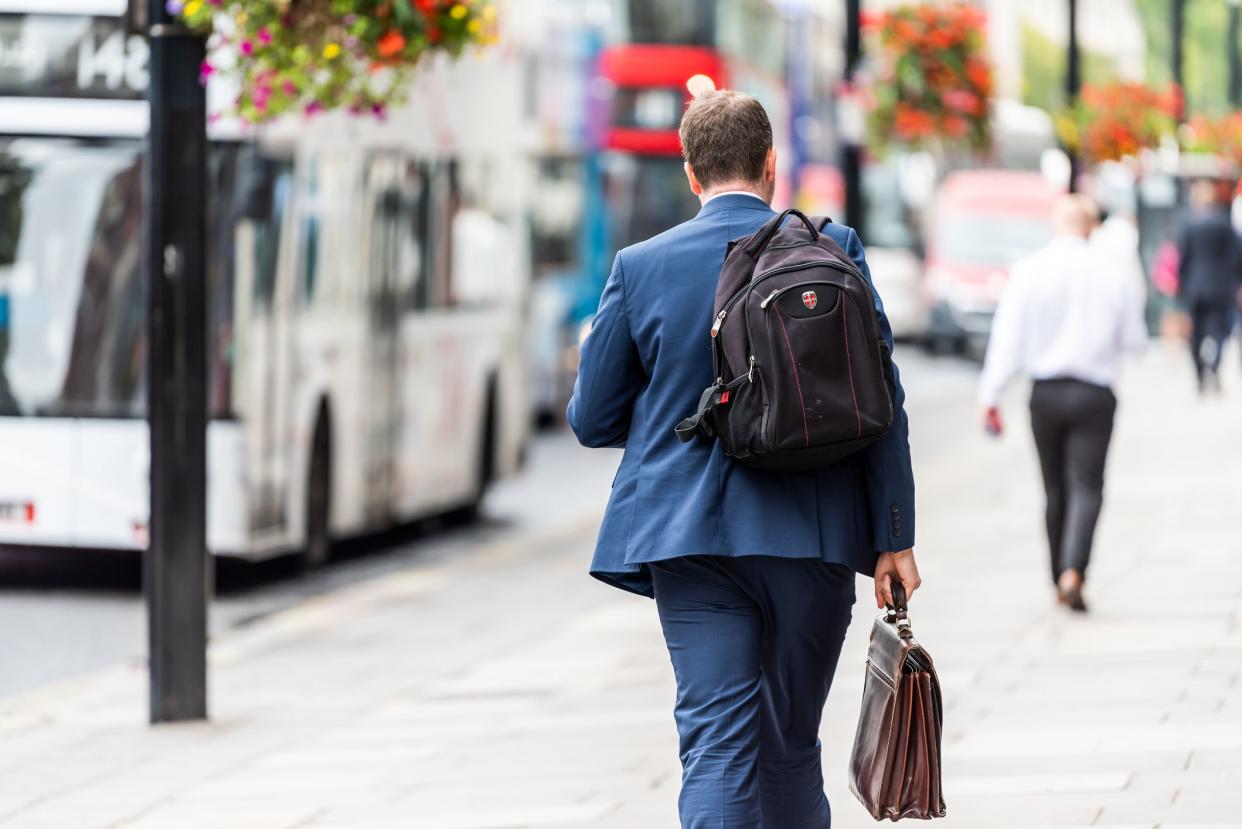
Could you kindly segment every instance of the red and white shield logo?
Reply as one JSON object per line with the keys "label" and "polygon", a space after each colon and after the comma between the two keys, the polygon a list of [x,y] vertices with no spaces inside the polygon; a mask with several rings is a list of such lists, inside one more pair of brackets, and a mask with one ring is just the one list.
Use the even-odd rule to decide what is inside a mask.
{"label": "red and white shield logo", "polygon": [[813,310],[817,304],[817,294],[813,291],[807,291],[802,294],[802,301],[805,307],[809,310]]}

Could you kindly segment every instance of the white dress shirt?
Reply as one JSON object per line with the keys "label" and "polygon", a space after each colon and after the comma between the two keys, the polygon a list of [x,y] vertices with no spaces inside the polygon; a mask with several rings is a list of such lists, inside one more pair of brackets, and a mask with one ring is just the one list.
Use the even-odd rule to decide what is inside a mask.
{"label": "white dress shirt", "polygon": [[979,388],[979,401],[986,406],[996,405],[1006,384],[1015,374],[1024,373],[1034,379],[1072,378],[1106,387],[1115,383],[1124,353],[1141,351],[1148,339],[1143,313],[1143,301],[1131,275],[1115,256],[1104,256],[1102,247],[1072,236],[1058,236],[1038,251],[1014,265],[1009,283],[997,308]]}
{"label": "white dress shirt", "polygon": [[733,191],[725,191],[713,194],[706,199],[702,200],[701,205],[705,205],[711,201],[722,196],[731,195],[744,195],[752,197],[761,201],[766,205],[769,203],[761,196],[751,191],[739,190]]}

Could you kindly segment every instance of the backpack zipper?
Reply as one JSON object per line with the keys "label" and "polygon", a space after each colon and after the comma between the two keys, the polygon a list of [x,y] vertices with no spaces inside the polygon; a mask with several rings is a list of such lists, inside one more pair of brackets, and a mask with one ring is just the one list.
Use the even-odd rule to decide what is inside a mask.
{"label": "backpack zipper", "polygon": [[[748,295],[760,281],[777,274],[820,266],[827,267],[845,273],[855,275],[866,284],[866,280],[859,269],[831,260],[817,260],[795,265],[788,265],[773,269],[754,277],[728,300],[716,317],[711,330],[711,338],[713,350],[713,362],[718,374],[722,374],[722,367],[719,363],[716,343],[719,332],[728,313],[741,298]],[[747,335],[748,343],[754,341],[748,326]],[[748,374],[753,376],[753,357],[751,368]],[[809,241],[795,244],[810,244]]]}
{"label": "backpack zipper", "polygon": [[789,266],[785,266],[765,272],[754,278],[731,297],[722,308],[717,317],[712,329],[713,335],[717,334],[727,314],[738,301],[755,287],[757,283],[771,276],[786,272],[820,266],[824,266],[848,273],[856,273],[861,279],[861,273],[838,263],[825,260],[818,260],[813,262]]}
{"label": "backpack zipper", "polygon": [[811,285],[828,285],[840,289],[840,287],[834,283],[822,281],[811,281],[787,286],[783,288],[772,291],[760,304],[761,309],[766,310],[770,304],[779,296],[789,291]]}
{"label": "backpack zipper", "polygon": [[774,250],[788,249],[806,246],[817,246],[814,242],[807,240],[794,242],[777,244],[775,245],[770,245],[763,249],[763,252]]}

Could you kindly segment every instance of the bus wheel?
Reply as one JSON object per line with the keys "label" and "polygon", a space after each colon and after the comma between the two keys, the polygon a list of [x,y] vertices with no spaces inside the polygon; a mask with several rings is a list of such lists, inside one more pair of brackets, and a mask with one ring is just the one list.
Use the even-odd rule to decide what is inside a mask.
{"label": "bus wheel", "polygon": [[307,569],[317,568],[325,564],[331,556],[332,544],[330,524],[331,490],[331,475],[330,436],[326,414],[321,412],[316,425],[312,447],[306,494],[306,525],[305,546],[302,558],[303,566]]}
{"label": "bus wheel", "polygon": [[462,517],[468,520],[477,520],[483,499],[496,476],[497,410],[497,398],[494,380],[489,387],[484,415],[479,431],[479,459],[476,475],[476,486],[470,502],[459,512]]}

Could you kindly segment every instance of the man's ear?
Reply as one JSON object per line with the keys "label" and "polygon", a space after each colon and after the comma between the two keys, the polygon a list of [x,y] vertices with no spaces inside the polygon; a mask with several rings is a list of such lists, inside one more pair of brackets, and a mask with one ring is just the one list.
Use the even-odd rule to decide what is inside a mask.
{"label": "man's ear", "polygon": [[683,167],[689,183],[690,188],[693,194],[697,196],[702,196],[702,187],[694,173],[693,169],[689,162],[684,162]]}
{"label": "man's ear", "polygon": [[776,177],[776,148],[774,146],[769,148],[765,159],[764,172],[765,180],[770,181],[774,181]]}

